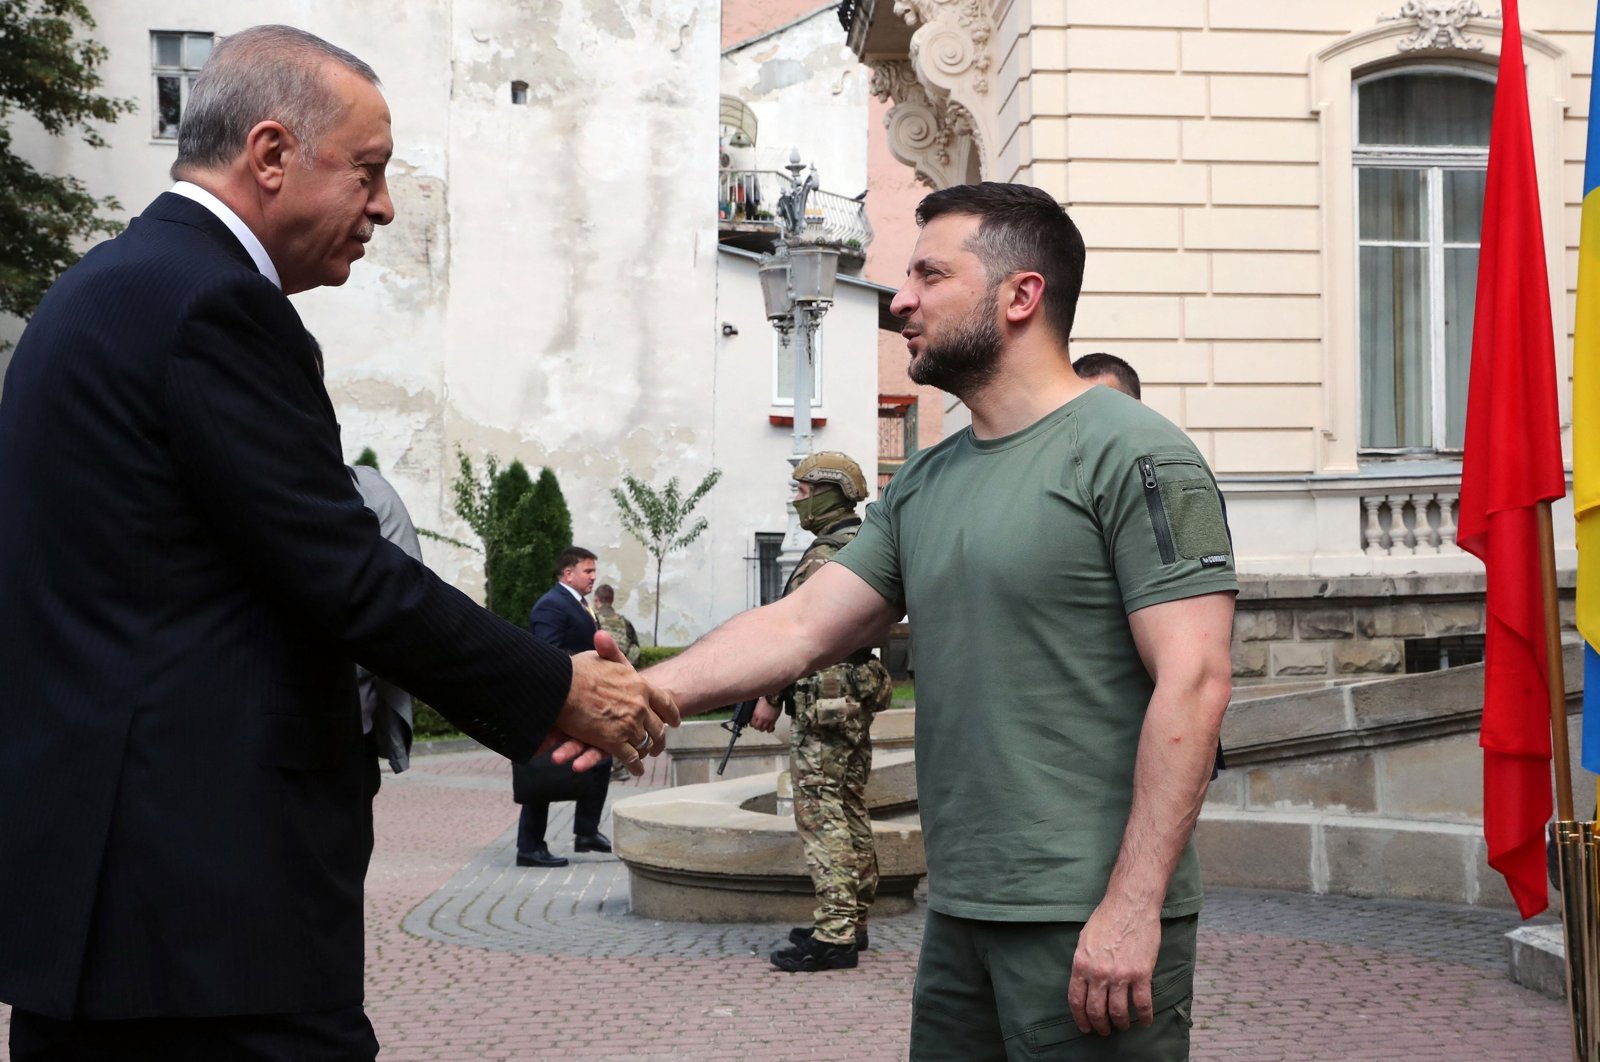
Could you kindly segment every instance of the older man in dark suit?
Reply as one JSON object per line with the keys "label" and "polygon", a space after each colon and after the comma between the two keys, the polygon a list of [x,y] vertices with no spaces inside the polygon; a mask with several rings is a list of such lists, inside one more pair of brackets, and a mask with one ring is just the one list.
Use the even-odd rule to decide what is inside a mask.
{"label": "older man in dark suit", "polygon": [[[611,853],[610,839],[598,830],[610,783],[610,770],[598,769],[577,776],[551,762],[548,756],[537,757],[530,764],[513,766],[513,792],[522,807],[519,818],[516,864],[527,867],[562,867],[570,861],[549,851],[546,838],[550,802],[574,799],[574,851]],[[599,622],[587,599],[596,581],[596,554],[574,544],[564,549],[556,561],[557,583],[532,606],[528,625],[535,638],[573,654],[592,647]]]}
{"label": "older man in dark suit", "polygon": [[352,659],[421,696],[481,741],[518,762],[563,739],[559,759],[592,768],[609,752],[635,768],[677,719],[676,707],[621,663],[592,653],[570,657],[485,611],[384,539],[344,467],[334,413],[289,294],[344,282],[375,228],[394,217],[384,172],[392,150],[389,113],[371,68],[351,54],[290,27],[256,27],[221,41],[193,88],[180,134],[175,189],[161,196],[119,237],[94,249],[47,293],[13,354],[0,407],[0,791],[0,998],[12,1004],[12,1059],[373,1059],[378,1044],[363,1011],[364,754]]}

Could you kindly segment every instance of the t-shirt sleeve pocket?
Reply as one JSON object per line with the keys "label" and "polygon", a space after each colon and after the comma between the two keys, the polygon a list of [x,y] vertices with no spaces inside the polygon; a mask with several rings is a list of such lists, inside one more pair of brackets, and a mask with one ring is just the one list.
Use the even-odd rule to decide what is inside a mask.
{"label": "t-shirt sleeve pocket", "polygon": [[1179,451],[1151,454],[1140,458],[1139,467],[1157,546],[1164,564],[1173,564],[1179,559],[1202,562],[1202,566],[1220,566],[1229,562],[1231,551],[1229,537],[1218,491],[1209,473],[1192,453]]}

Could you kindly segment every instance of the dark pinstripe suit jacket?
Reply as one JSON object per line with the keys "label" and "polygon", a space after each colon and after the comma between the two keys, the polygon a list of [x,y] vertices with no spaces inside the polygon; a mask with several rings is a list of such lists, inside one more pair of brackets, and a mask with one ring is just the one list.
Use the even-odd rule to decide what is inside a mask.
{"label": "dark pinstripe suit jacket", "polygon": [[196,203],[167,193],[117,238],[94,249],[50,290],[19,342],[0,394],[0,1000],[56,1017],[114,1018],[326,1010],[360,1002],[362,986],[363,753],[352,658],[432,703],[475,737],[517,761],[530,757],[564,701],[572,672],[568,657],[477,606],[384,539],[344,468],[337,425],[297,314],[221,222]]}

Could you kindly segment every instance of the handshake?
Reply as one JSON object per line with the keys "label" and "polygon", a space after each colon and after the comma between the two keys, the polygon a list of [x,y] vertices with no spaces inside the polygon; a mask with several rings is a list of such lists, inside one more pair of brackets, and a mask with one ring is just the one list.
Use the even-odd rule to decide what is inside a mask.
{"label": "handshake", "polygon": [[572,681],[566,701],[539,752],[551,751],[555,764],[570,764],[574,771],[589,770],[610,754],[634,776],[643,775],[645,755],[659,755],[665,748],[667,726],[677,727],[682,719],[678,706],[670,692],[652,686],[634,670],[609,633],[597,630],[594,641],[595,651],[572,656]]}

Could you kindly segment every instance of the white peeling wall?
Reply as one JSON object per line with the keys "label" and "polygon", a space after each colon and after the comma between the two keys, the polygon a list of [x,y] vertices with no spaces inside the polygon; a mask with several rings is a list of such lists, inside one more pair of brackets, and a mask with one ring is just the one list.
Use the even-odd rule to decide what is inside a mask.
{"label": "white peeling wall", "polygon": [[[694,482],[715,463],[710,425],[714,324],[717,6],[704,0],[660,0],[645,6],[607,2],[543,6],[535,16],[525,5],[456,3],[452,32],[455,71],[449,141],[449,341],[443,353],[448,448],[435,462],[452,468],[455,444],[555,468],[573,513],[574,538],[600,553],[602,577],[617,584],[620,607],[642,623],[641,585],[653,579],[645,551],[619,528],[609,491],[627,471],[659,485],[672,475]],[[663,596],[695,634],[706,628],[717,572],[707,567],[716,530],[668,560]],[[527,104],[511,103],[513,80],[527,82]]]}
{"label": "white peeling wall", "polygon": [[[718,319],[737,330],[731,337],[719,334],[715,424],[725,479],[710,496],[712,527],[720,532],[716,548],[717,572],[745,571],[744,582],[718,579],[713,609],[719,619],[756,604],[754,573],[755,533],[787,530],[787,507],[792,491],[788,458],[793,451],[791,426],[771,424],[771,418],[791,416],[792,402],[774,403],[774,333],[765,319],[755,260],[723,252],[718,282]],[[823,320],[822,389],[812,416],[827,423],[814,429],[813,450],[841,450],[860,462],[872,493],[876,495],[877,427],[876,290],[842,280],[836,287],[835,302]]]}
{"label": "white peeling wall", "polygon": [[[371,445],[420,526],[470,540],[448,503],[458,444],[480,463],[484,451],[556,469],[573,513],[575,539],[601,552],[601,577],[618,585],[620,605],[644,628],[649,620],[643,586],[654,579],[644,550],[619,529],[609,492],[626,469],[658,485],[674,474],[691,484],[720,460],[712,427],[715,386],[715,209],[720,6],[711,0],[513,4],[492,0],[345,0],[341,3],[148,0],[137,5],[98,0],[94,36],[110,48],[105,91],[138,100],[141,112],[107,128],[108,151],[19,128],[18,144],[41,168],[80,175],[96,195],[116,194],[132,217],[167,186],[175,144],[151,138],[150,31],[230,32],[269,20],[295,24],[352,50],[377,69],[394,116],[396,150],[390,173],[398,220],[378,234],[345,287],[296,295],[295,304],[328,353],[329,384],[349,458]],[[663,641],[698,635],[730,610],[713,604],[723,583],[743,597],[745,540],[717,526],[666,564]],[[465,550],[425,540],[425,558],[442,575],[474,593],[482,588],[479,557]],[[528,82],[528,103],[512,105],[511,81]],[[712,497],[738,490],[726,481]]]}
{"label": "white peeling wall", "polygon": [[728,47],[722,58],[722,93],[742,99],[758,117],[758,141],[753,149],[730,149],[734,167],[781,171],[796,146],[805,164],[816,164],[823,189],[851,197],[867,188],[867,90],[870,71],[849,51],[835,10],[827,8],[774,33]]}

